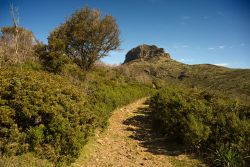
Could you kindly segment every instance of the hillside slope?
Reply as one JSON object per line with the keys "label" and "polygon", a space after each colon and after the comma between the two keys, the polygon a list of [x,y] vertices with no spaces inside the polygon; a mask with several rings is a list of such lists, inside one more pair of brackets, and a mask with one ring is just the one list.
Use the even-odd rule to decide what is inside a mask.
{"label": "hillside slope", "polygon": [[[151,51],[146,51],[142,50],[139,56],[133,55],[138,58],[131,61],[125,60],[125,62],[122,66],[124,73],[130,77],[143,82],[155,84],[156,88],[167,83],[182,84],[192,87],[199,87],[203,88],[222,92],[230,95],[234,97],[238,97],[245,101],[249,101],[250,95],[250,69],[235,69],[229,68],[208,64],[188,65],[174,60],[169,57],[156,55],[155,57],[151,55],[150,58],[145,59],[141,54],[149,52]],[[130,57],[131,60],[131,54]]]}

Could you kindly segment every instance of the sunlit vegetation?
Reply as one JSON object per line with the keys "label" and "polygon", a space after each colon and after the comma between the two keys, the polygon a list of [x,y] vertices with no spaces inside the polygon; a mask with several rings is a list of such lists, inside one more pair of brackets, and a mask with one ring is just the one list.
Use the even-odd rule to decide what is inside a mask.
{"label": "sunlit vegetation", "polygon": [[240,101],[230,99],[230,98],[218,94],[196,89],[181,88],[177,87],[169,86],[160,90],[158,93],[151,97],[150,105],[157,129],[161,129],[161,133],[166,137],[167,141],[174,141],[184,145],[187,149],[204,155],[205,159],[214,166],[242,166],[246,165],[246,161],[249,161],[250,145],[249,146],[250,140],[250,105],[241,103]]}
{"label": "sunlit vegetation", "polygon": [[[17,25],[2,28],[0,38],[0,150],[0,166],[62,166],[69,165],[77,159],[85,145],[97,129],[105,130],[108,125],[108,121],[114,109],[127,104],[137,99],[150,96],[158,89],[157,93],[150,98],[150,106],[158,127],[167,140],[173,140],[185,145],[186,149],[207,155],[205,159],[211,164],[218,166],[242,166],[246,164],[250,154],[250,119],[250,108],[248,103],[250,94],[250,70],[232,69],[209,65],[186,65],[168,58],[155,61],[135,61],[117,66],[109,66],[101,63],[99,59],[107,55],[109,51],[118,49],[120,43],[118,26],[114,18],[110,15],[102,17],[99,10],[93,10],[88,7],[77,11],[64,23],[52,31],[48,39],[48,46],[37,41],[31,32]],[[171,84],[186,86],[185,88],[165,86]],[[231,97],[223,96],[217,93],[221,92]]]}
{"label": "sunlit vegetation", "polygon": [[27,62],[19,66],[10,67],[1,71],[0,79],[1,101],[1,155],[7,156],[20,155],[30,152],[39,157],[47,159],[57,165],[69,164],[77,158],[82,148],[96,128],[105,128],[107,125],[107,121],[112,111],[117,107],[127,104],[132,101],[141,97],[148,96],[152,91],[150,87],[130,80],[121,75],[121,69],[110,67],[103,65],[96,65],[95,69],[86,75],[78,66],[71,65],[63,70],[62,76],[51,74],[43,70],[42,66],[36,63]]}
{"label": "sunlit vegetation", "polygon": [[96,61],[105,56],[107,56],[108,52],[112,50],[116,50],[120,44],[119,33],[119,29],[114,18],[110,14],[102,17],[99,10],[93,9],[93,10],[88,7],[86,7],[75,12],[71,17],[67,19],[65,23],[56,28],[53,32],[51,32],[48,38],[48,50],[57,56],[66,56],[72,59],[76,64],[80,66],[82,70],[90,70],[93,66]]}
{"label": "sunlit vegetation", "polygon": [[95,124],[95,118],[93,113],[85,108],[86,101],[84,96],[79,89],[66,80],[61,77],[52,75],[44,72],[25,71],[18,71],[11,69],[8,69],[1,71],[0,85],[1,95],[1,135],[1,154],[6,155],[19,155],[31,151],[56,163],[60,163],[66,161],[70,162],[77,156],[79,151],[93,131]]}

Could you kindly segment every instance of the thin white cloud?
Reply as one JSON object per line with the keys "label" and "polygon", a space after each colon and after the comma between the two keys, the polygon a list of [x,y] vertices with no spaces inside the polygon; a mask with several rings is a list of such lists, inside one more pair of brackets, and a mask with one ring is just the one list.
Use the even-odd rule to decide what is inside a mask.
{"label": "thin white cloud", "polygon": [[225,13],[221,11],[219,11],[218,10],[217,15],[221,16],[225,16]]}
{"label": "thin white cloud", "polygon": [[210,16],[203,16],[203,19],[206,20],[210,18]]}
{"label": "thin white cloud", "polygon": [[240,43],[240,46],[245,46],[245,43]]}
{"label": "thin white cloud", "polygon": [[181,16],[181,19],[184,20],[190,20],[192,18],[189,16]]}
{"label": "thin white cloud", "polygon": [[186,45],[183,45],[180,47],[184,48],[188,48],[190,46]]}
{"label": "thin white cloud", "polygon": [[227,63],[218,63],[214,64],[214,65],[226,67],[230,64]]}
{"label": "thin white cloud", "polygon": [[220,49],[224,49],[225,47],[225,45],[221,45],[217,47]]}
{"label": "thin white cloud", "polygon": [[183,44],[185,45],[174,45],[173,47],[174,49],[185,48],[189,48],[189,45]]}
{"label": "thin white cloud", "polygon": [[181,22],[178,24],[185,25],[186,25],[186,22]]}
{"label": "thin white cloud", "polygon": [[225,49],[226,47],[226,45],[218,45],[220,46],[210,47],[209,46],[208,50],[212,50],[221,49]]}
{"label": "thin white cloud", "polygon": [[179,58],[179,61],[185,63],[189,63],[193,62],[193,59],[187,58],[183,59],[185,58],[181,58],[180,60]]}

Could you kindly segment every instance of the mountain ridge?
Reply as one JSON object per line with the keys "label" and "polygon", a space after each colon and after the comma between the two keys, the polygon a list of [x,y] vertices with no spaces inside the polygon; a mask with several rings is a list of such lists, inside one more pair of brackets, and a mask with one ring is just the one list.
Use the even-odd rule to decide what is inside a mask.
{"label": "mountain ridge", "polygon": [[[203,87],[204,89],[208,89],[222,91],[230,94],[234,96],[236,95],[242,96],[241,98],[248,100],[250,96],[250,90],[249,92],[250,82],[250,69],[237,69],[210,64],[201,64],[189,65],[175,60],[171,58],[170,54],[165,52],[163,48],[159,48],[154,45],[140,45],[127,52],[125,60],[121,67],[126,68],[128,75],[136,80],[141,79],[150,82],[154,82],[155,80],[166,83],[178,83],[190,86],[191,87]],[[153,48],[153,51],[149,49]],[[155,56],[154,53],[157,53]]]}

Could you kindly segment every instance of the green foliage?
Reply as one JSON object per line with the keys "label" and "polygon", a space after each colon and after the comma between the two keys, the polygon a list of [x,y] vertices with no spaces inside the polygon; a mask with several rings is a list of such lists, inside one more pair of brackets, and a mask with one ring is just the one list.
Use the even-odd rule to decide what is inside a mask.
{"label": "green foliage", "polygon": [[49,72],[59,73],[64,69],[65,65],[69,63],[70,61],[69,57],[68,57],[64,54],[62,54],[58,52],[49,52],[48,54],[44,55],[45,56],[41,58],[44,66],[46,70],[51,71]]}
{"label": "green foliage", "polygon": [[237,152],[238,151],[235,151],[231,148],[226,147],[228,146],[222,145],[216,150],[215,154],[215,158],[217,158],[213,161],[213,165],[217,167],[238,167],[240,163],[242,166],[241,162],[243,161]]}
{"label": "green foliage", "polygon": [[26,70],[18,71],[14,69],[8,69],[0,71],[0,123],[1,127],[0,136],[0,155],[18,155],[27,152],[34,152],[42,158],[46,158],[58,165],[71,162],[78,157],[80,150],[87,141],[92,132],[95,127],[95,118],[93,113],[86,108],[86,102],[85,98],[79,89],[66,80],[61,77],[48,74],[44,72],[38,72]]}
{"label": "green foliage", "polygon": [[137,99],[142,97],[149,96],[153,91],[153,89],[145,85],[131,80],[125,77],[121,73],[120,69],[118,68],[109,67],[104,65],[98,65],[100,66],[95,66],[95,68],[87,74],[84,81],[86,94],[88,94],[88,105],[91,111],[95,112],[99,123],[98,123],[100,127],[104,128],[107,126],[107,122],[110,115],[115,108],[125,105]]}
{"label": "green foliage", "polygon": [[[219,159],[217,162],[229,163],[232,167],[236,162],[239,167],[244,163],[243,157],[249,156],[250,152],[250,145],[249,147],[250,139],[250,122],[249,118],[250,106],[241,104],[239,101],[233,100],[217,94],[202,91],[195,89],[179,88],[170,86],[162,89],[152,97],[150,106],[153,112],[153,115],[156,123],[168,140],[173,140],[183,144],[187,147],[196,150],[206,152],[211,154],[212,159]],[[226,145],[229,149],[221,149],[221,145]],[[239,157],[241,157],[239,161]]]}
{"label": "green foliage", "polygon": [[[138,98],[148,96],[153,90],[149,87],[132,81],[121,75],[120,69],[106,66],[96,66],[93,71],[89,71],[87,74],[74,64],[67,64],[61,74],[67,77],[67,79],[41,71],[40,68],[36,68],[36,64],[27,63],[21,71],[19,67],[11,67],[0,72],[0,120],[1,127],[0,138],[1,145],[0,150],[2,155],[10,157],[4,160],[4,162],[14,156],[20,161],[18,155],[23,155],[28,152],[33,152],[36,156],[47,159],[57,165],[65,165],[71,163],[78,157],[80,150],[85,144],[96,127],[106,128],[108,119],[115,108],[125,105]],[[82,96],[86,93],[86,97]]]}
{"label": "green foliage", "polygon": [[[137,79],[143,76],[147,76],[147,80],[152,82],[153,81],[157,89],[158,83],[162,82],[188,86],[189,87],[195,87],[217,91],[230,96],[234,98],[239,98],[246,102],[250,101],[250,69],[234,69],[217,66],[209,64],[191,65],[184,64],[176,61],[172,59],[168,59],[160,58],[161,59],[152,62],[150,61],[139,61],[139,60],[123,64],[124,65],[120,66],[124,68],[124,73],[132,78]],[[186,75],[181,80],[177,78],[183,75]],[[163,87],[160,84],[159,87]]]}
{"label": "green foliage", "polygon": [[57,51],[49,51],[47,46],[42,44],[38,44],[35,49],[35,53],[39,59],[45,70],[49,71],[50,72],[57,73],[61,73],[68,64],[72,63],[71,59],[67,56],[61,52]]}
{"label": "green foliage", "polygon": [[17,67],[20,69],[21,68],[22,69],[26,69],[30,70],[39,71],[43,70],[43,68],[39,61],[25,61],[24,63],[16,66]]}
{"label": "green foliage", "polygon": [[190,77],[184,79],[183,82],[186,85],[197,86],[207,88],[214,90],[216,90],[221,93],[229,95],[234,98],[239,98],[244,101],[249,103],[250,99],[250,70],[248,69],[233,69],[206,64],[201,64],[199,65],[193,65],[189,67],[191,68],[186,69],[186,74]]}
{"label": "green foliage", "polygon": [[101,17],[99,10],[91,10],[88,6],[75,12],[71,17],[67,19],[65,23],[61,25],[57,28],[49,35],[48,42],[49,50],[53,52],[59,52],[59,56],[65,54],[73,59],[75,63],[79,65],[83,70],[87,70],[91,69],[95,62],[101,58],[108,55],[106,54],[110,51],[118,48],[120,44],[119,35],[119,29],[116,23],[114,18],[110,15],[104,16],[106,17]]}
{"label": "green foliage", "polygon": [[91,109],[96,112],[99,123],[102,127],[106,127],[107,125],[107,121],[110,116],[111,112],[116,108],[129,103],[139,98],[144,97],[149,95],[152,91],[149,87],[137,84],[130,84],[122,83],[118,85],[112,84],[103,84],[100,86],[98,86],[98,91],[95,92],[90,100],[89,104],[92,104]]}

